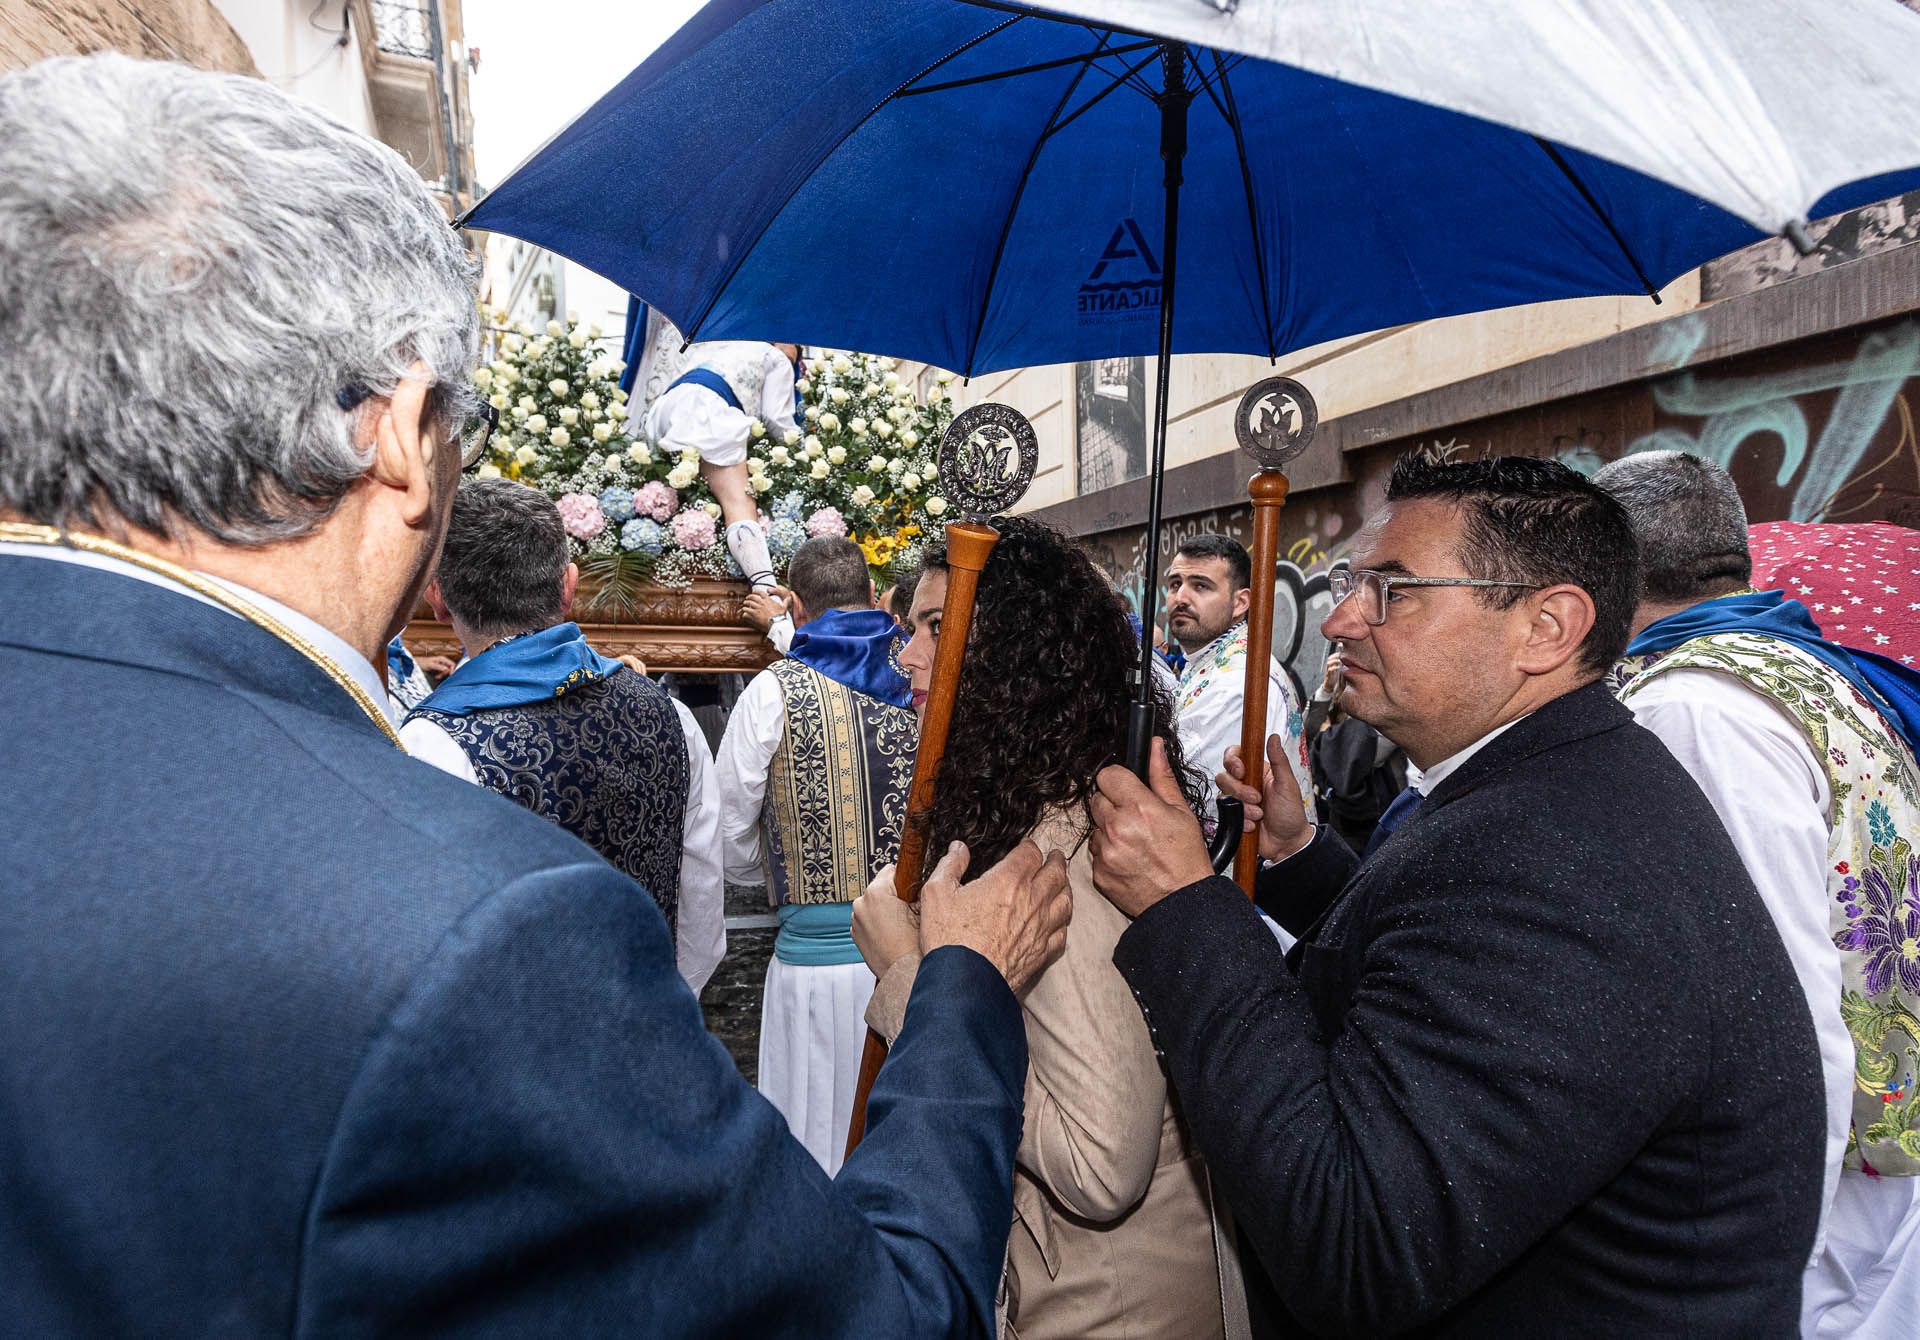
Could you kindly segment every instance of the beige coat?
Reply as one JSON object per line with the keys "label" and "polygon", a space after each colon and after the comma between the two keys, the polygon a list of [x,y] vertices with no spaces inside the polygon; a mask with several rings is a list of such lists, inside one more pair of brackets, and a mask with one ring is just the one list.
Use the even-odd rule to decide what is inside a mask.
{"label": "beige coat", "polygon": [[[1005,1335],[1023,1340],[1107,1337],[1200,1340],[1245,1333],[1244,1299],[1231,1252],[1218,1253],[1205,1171],[1176,1114],[1137,1003],[1112,961],[1112,951],[1129,922],[1094,888],[1085,817],[1054,813],[1032,835],[1041,850],[1068,853],[1073,909],[1066,950],[1031,987],[1023,1003],[1029,1053],[1023,1130],[1015,1170],[1014,1216],[1005,1283]],[[893,964],[876,989],[866,1017],[890,1041],[900,1026],[918,962],[914,955]]]}

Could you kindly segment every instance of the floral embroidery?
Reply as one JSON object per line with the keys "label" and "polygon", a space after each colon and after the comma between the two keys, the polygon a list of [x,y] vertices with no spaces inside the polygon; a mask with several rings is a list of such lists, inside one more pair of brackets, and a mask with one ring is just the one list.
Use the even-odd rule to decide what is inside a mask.
{"label": "floral embroidery", "polygon": [[1920,857],[1908,854],[1902,888],[1897,890],[1878,861],[1866,871],[1862,885],[1863,897],[1847,906],[1851,925],[1834,937],[1838,946],[1866,956],[1866,994],[1870,999],[1885,993],[1897,973],[1904,990],[1920,996]]}
{"label": "floral embroidery", "polygon": [[1873,841],[1879,845],[1890,845],[1894,840],[1894,828],[1891,814],[1883,801],[1877,799],[1869,803],[1867,810],[1868,821]]}

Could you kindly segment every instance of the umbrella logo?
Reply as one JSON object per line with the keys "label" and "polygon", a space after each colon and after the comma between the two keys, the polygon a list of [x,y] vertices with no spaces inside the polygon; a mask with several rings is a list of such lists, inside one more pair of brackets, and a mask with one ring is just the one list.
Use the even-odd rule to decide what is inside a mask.
{"label": "umbrella logo", "polygon": [[1037,436],[1025,416],[1008,405],[986,402],[969,408],[954,418],[942,439],[937,459],[944,490],[969,517],[980,518],[1004,512],[1024,495],[1037,467]]}
{"label": "umbrella logo", "polygon": [[1136,220],[1128,216],[1115,226],[1087,278],[1077,292],[1077,316],[1081,322],[1138,316],[1144,314],[1156,315],[1161,299],[1161,266]]}
{"label": "umbrella logo", "polygon": [[1235,432],[1240,448],[1257,462],[1262,471],[1278,470],[1305,451],[1317,428],[1317,403],[1303,385],[1287,377],[1272,377],[1256,383],[1244,393],[1236,413]]}

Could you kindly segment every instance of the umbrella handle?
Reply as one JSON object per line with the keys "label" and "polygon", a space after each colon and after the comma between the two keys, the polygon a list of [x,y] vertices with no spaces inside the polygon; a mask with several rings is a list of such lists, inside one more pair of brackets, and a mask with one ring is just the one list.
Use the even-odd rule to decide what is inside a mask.
{"label": "umbrella handle", "polygon": [[[934,801],[937,777],[949,735],[973,613],[979,577],[1000,536],[996,530],[982,522],[962,522],[946,525],[948,584],[943,606],[941,630],[925,709],[920,728],[894,880],[895,894],[908,903],[917,900],[926,853],[926,817]],[[849,1157],[863,1137],[867,1099],[888,1051],[887,1042],[870,1028],[863,1049],[845,1150]]]}

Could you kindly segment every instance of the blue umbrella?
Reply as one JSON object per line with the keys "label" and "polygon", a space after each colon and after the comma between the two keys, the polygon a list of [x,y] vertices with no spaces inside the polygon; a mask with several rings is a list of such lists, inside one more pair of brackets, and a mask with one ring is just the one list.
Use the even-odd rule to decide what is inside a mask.
{"label": "blue umbrella", "polygon": [[[1153,620],[1170,353],[1278,354],[1347,334],[1459,313],[1566,297],[1647,291],[1762,234],[1730,213],[1635,171],[1502,125],[1278,64],[992,0],[715,0],[467,214],[464,224],[536,242],[595,270],[664,311],[690,339],[774,339],[892,354],[975,375],[1002,368],[1158,353],[1145,619]],[[1829,213],[1920,185],[1920,172],[1861,181],[1828,194],[1813,213]],[[1143,640],[1140,695],[1150,694],[1150,640]],[[1135,734],[1151,715],[1136,704]]]}

